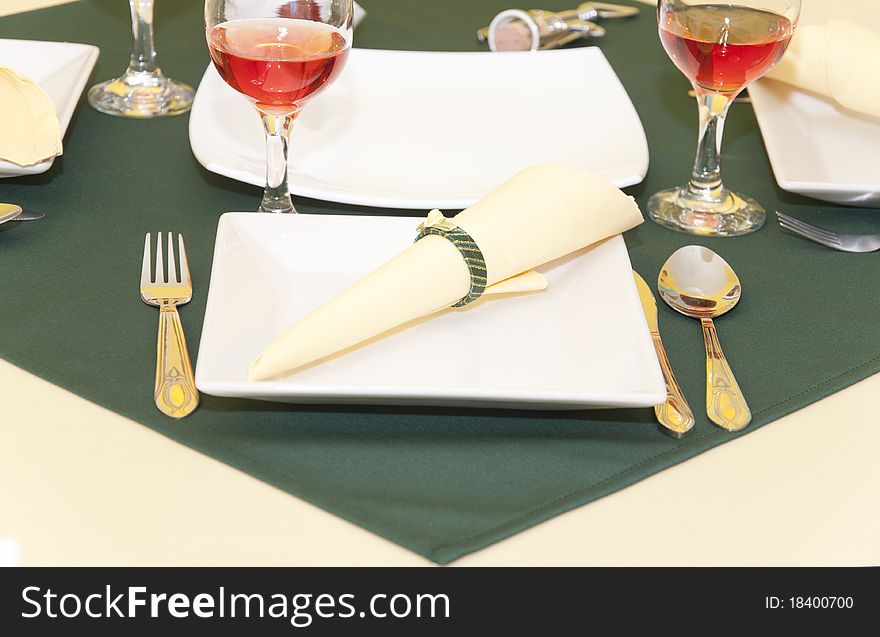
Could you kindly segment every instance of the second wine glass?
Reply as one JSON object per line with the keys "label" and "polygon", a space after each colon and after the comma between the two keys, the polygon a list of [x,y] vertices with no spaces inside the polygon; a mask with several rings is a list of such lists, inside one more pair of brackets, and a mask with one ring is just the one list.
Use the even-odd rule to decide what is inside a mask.
{"label": "second wine glass", "polygon": [[692,82],[699,105],[700,125],[698,150],[691,178],[684,187],[671,188],[657,193],[648,201],[648,214],[655,222],[680,231],[707,236],[734,236],[754,231],[762,226],[766,217],[763,207],[753,199],[728,190],[722,182],[720,164],[721,142],[725,119],[732,100],[751,82],[765,75],[783,55],[793,34],[800,12],[801,0],[747,0],[729,3],[707,3],[703,0],[660,0],[657,8],[660,39],[667,53],[679,70]]}
{"label": "second wine glass", "polygon": [[194,97],[194,91],[189,85],[168,78],[158,66],[154,38],[153,16],[154,12],[154,0],[129,0],[132,24],[132,44],[129,66],[120,77],[105,81],[90,88],[87,97],[89,104],[98,111],[115,116],[134,118],[150,118],[181,114],[190,110]]}
{"label": "second wine glass", "polygon": [[306,103],[335,80],[344,67],[352,43],[352,0],[213,0],[205,2],[206,37],[211,57],[218,72],[230,86],[250,99],[262,120],[266,138],[267,164],[266,184],[259,211],[281,213],[295,213],[288,186],[288,151],[291,131],[295,120]]}

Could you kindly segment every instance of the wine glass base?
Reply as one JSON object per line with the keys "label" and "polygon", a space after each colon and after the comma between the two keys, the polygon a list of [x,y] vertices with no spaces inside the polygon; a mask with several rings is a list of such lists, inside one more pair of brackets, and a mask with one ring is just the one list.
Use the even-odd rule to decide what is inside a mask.
{"label": "wine glass base", "polygon": [[260,213],[279,214],[298,214],[298,212],[292,204],[290,208],[266,208],[261,205],[256,211]]}
{"label": "wine glass base", "polygon": [[256,212],[275,214],[297,214],[298,212],[293,204],[291,197],[289,195],[280,195],[274,196],[268,192],[264,192],[263,198]]}
{"label": "wine glass base", "polygon": [[756,231],[765,224],[766,213],[763,207],[753,199],[731,192],[723,200],[716,202],[704,201],[688,196],[687,188],[671,188],[659,192],[652,196],[647,205],[649,217],[658,224],[680,232],[703,236],[727,237],[747,234]]}
{"label": "wine glass base", "polygon": [[190,111],[194,96],[194,91],[190,86],[155,74],[146,74],[128,73],[122,77],[103,82],[90,88],[88,95],[88,103],[98,111],[114,116],[143,119],[177,115]]}

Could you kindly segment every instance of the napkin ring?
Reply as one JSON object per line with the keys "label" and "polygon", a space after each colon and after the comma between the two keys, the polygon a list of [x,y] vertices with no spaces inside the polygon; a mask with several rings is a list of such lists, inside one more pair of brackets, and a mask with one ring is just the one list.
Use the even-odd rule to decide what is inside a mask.
{"label": "napkin ring", "polygon": [[428,235],[434,235],[442,237],[450,241],[461,254],[469,271],[470,277],[470,288],[467,294],[450,307],[456,308],[465,306],[477,300],[483,293],[487,284],[487,269],[485,260],[480,249],[472,237],[461,228],[455,225],[438,210],[433,210],[419,227],[419,233],[415,241],[418,241]]}

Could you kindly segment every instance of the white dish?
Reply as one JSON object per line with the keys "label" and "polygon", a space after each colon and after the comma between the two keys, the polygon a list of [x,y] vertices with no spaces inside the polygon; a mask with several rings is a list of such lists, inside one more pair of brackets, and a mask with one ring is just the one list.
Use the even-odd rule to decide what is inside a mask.
{"label": "white dish", "polygon": [[[47,94],[55,106],[63,137],[99,54],[99,48],[90,45],[60,42],[0,39],[0,66],[11,68],[23,74],[42,88]],[[23,166],[0,160],[0,178],[44,173],[54,164],[54,157],[33,165]]]}
{"label": "white dish", "polygon": [[784,190],[839,204],[868,207],[880,207],[880,161],[877,156],[880,145],[880,118],[873,118],[849,111],[831,101],[781,82],[764,79],[750,86],[749,92],[777,183]]}
{"label": "white dish", "polygon": [[[334,85],[305,107],[294,129],[290,165],[291,189],[296,195],[343,203],[414,209],[467,207],[515,173],[538,162],[553,161],[589,169],[624,187],[641,182],[648,169],[648,148],[641,122],[621,83],[598,47],[535,53],[439,53],[353,49],[345,70]],[[190,120],[190,141],[195,157],[209,171],[262,187],[265,179],[265,154],[262,128],[253,106],[220,78],[213,66],[209,66],[198,88]]]}
{"label": "white dish", "polygon": [[411,244],[419,219],[396,217],[302,215],[280,216],[250,213],[226,213],[219,221],[212,274],[196,372],[196,386],[206,394],[298,403],[406,404],[522,408],[579,408],[651,406],[665,400],[665,387],[637,294],[625,242],[619,236],[541,268],[550,282],[549,290],[539,293],[480,301],[463,310],[447,312],[275,381],[248,382],[247,367],[273,337]]}

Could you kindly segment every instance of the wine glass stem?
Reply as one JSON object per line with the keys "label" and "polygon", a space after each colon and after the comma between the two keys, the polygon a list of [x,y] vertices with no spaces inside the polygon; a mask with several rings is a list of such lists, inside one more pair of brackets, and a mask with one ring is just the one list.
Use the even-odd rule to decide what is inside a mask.
{"label": "wine glass stem", "polygon": [[261,113],[264,128],[266,136],[267,166],[266,186],[259,211],[277,213],[295,213],[288,187],[288,154],[290,135],[296,115],[296,113],[280,115]]}
{"label": "wine glass stem", "polygon": [[156,54],[154,42],[153,17],[154,0],[130,0],[133,39],[129,72],[151,74],[157,72]]}
{"label": "wine glass stem", "polygon": [[720,157],[724,124],[727,113],[734,96],[702,91],[697,89],[700,123],[698,149],[692,175],[687,186],[688,196],[704,201],[716,202],[724,199],[728,194],[721,177]]}

